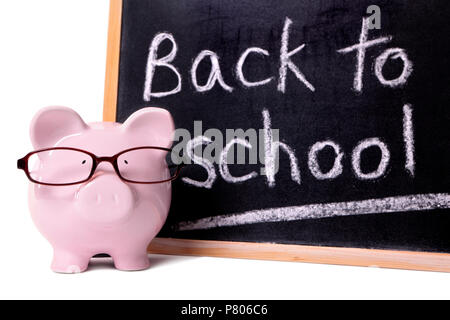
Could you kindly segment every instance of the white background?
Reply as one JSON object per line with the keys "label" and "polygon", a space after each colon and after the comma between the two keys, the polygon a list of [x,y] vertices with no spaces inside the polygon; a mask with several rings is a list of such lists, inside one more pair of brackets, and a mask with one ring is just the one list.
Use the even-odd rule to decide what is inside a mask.
{"label": "white background", "polygon": [[40,108],[50,105],[65,105],[76,109],[87,122],[101,121],[102,115],[108,16],[108,0],[16,0],[0,2],[0,104],[3,123],[0,125],[2,153],[0,159],[2,168],[0,227],[0,298],[80,298],[209,299],[288,299],[371,298],[380,299],[403,298],[450,298],[450,274],[438,273],[292,263],[194,257],[151,256],[152,267],[148,271],[129,273],[115,270],[108,259],[95,262],[87,273],[76,275],[57,275],[49,270],[52,253],[50,246],[34,227],[27,209],[27,179],[23,173],[15,169],[17,159],[32,150],[28,135],[28,126],[32,117]]}

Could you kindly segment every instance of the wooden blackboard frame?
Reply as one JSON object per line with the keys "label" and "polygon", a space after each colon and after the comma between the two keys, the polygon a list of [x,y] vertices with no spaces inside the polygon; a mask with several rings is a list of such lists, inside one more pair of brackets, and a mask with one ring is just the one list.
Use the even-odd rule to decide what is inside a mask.
{"label": "wooden blackboard frame", "polygon": [[[312,263],[361,266],[416,270],[450,272],[450,254],[422,252],[364,249],[354,248],[323,247],[261,243],[235,242],[156,238],[149,247],[149,253],[220,257],[269,260],[307,262]],[[110,0],[110,8],[107,55],[104,107],[103,121],[115,122],[119,80],[120,49],[123,0]]]}

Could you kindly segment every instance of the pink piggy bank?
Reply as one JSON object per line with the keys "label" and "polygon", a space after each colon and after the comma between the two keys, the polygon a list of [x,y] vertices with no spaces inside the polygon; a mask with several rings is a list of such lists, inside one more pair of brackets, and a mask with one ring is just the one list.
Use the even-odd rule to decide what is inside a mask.
{"label": "pink piggy bank", "polygon": [[24,170],[32,183],[29,188],[29,205],[33,220],[40,231],[53,247],[54,255],[51,267],[53,271],[61,273],[78,273],[86,270],[91,257],[98,254],[107,254],[111,256],[117,269],[131,271],[149,268],[147,247],[166,221],[171,201],[171,182],[179,174],[179,168],[172,175],[166,162],[166,157],[172,144],[174,131],[173,119],[167,110],[156,108],[145,108],[134,113],[124,124],[112,123],[98,123],[86,124],[74,110],[62,107],[51,107],[42,110],[34,118],[31,125],[31,140],[36,151],[19,160],[18,167]]}

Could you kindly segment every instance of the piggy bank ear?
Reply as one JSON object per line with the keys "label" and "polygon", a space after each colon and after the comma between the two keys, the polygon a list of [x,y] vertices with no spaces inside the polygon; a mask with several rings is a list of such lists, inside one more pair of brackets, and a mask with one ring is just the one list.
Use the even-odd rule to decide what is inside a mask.
{"label": "piggy bank ear", "polygon": [[168,148],[172,146],[175,128],[172,116],[167,110],[159,108],[144,108],[131,115],[125,122],[122,127],[125,130],[132,133],[140,143],[144,143],[148,146],[152,146]]}
{"label": "piggy bank ear", "polygon": [[32,121],[30,131],[31,141],[35,149],[41,149],[55,146],[61,139],[68,136],[80,133],[88,128],[88,126],[74,110],[64,107],[49,107],[43,109],[36,114]]}

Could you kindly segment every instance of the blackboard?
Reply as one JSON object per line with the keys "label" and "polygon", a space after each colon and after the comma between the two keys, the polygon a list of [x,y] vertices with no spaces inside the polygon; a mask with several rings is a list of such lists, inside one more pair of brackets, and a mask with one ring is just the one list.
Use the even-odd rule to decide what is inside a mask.
{"label": "blackboard", "polygon": [[[364,0],[358,1],[314,0],[112,0],[105,111],[105,120],[122,122],[137,109],[149,106],[166,108],[172,113],[177,127],[187,129],[194,139],[212,129],[225,135],[226,129],[255,129],[258,134],[257,148],[265,162],[273,149],[267,145],[271,134],[278,134],[280,143],[279,172],[270,174],[271,164],[212,164],[209,174],[204,165],[192,164],[183,169],[182,178],[173,183],[173,201],[168,220],[159,237],[165,238],[213,241],[214,245],[240,243],[288,245],[293,247],[382,249],[392,252],[416,252],[421,259],[439,258],[444,263],[435,269],[444,270],[450,268],[450,151],[450,46],[448,42],[450,6],[447,0]],[[419,263],[399,267],[431,269]],[[195,129],[195,121],[201,121],[202,131]],[[249,179],[233,179],[251,173]]]}

